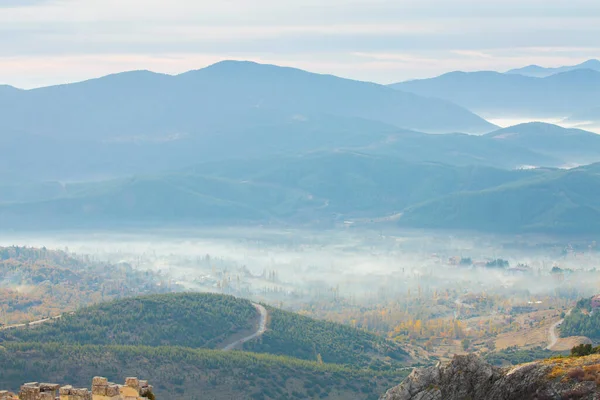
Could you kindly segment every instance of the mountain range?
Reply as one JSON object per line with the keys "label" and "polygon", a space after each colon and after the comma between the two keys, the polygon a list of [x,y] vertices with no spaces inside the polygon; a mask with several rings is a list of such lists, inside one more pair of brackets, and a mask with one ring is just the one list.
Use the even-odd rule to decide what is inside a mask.
{"label": "mountain range", "polygon": [[435,78],[415,80],[394,84],[389,87],[423,96],[445,99],[479,113],[500,116],[504,115],[546,117],[560,117],[564,118],[585,110],[600,106],[600,71],[585,69],[577,69],[541,78],[488,71],[474,72],[451,72]]}
{"label": "mountain range", "polygon": [[542,78],[557,74],[558,73],[566,72],[579,69],[588,69],[598,71],[600,71],[600,60],[595,59],[591,59],[576,65],[551,68],[542,67],[538,65],[531,65],[524,67],[510,70],[505,73],[508,74],[517,74],[527,76]]}
{"label": "mountain range", "polygon": [[479,191],[463,191],[440,197],[406,209],[400,221],[400,225],[423,228],[462,229],[467,230],[510,233],[523,232],[532,232],[552,234],[577,235],[595,234],[600,232],[598,225],[590,221],[600,221],[600,163],[571,170],[556,170]]}
{"label": "mountain range", "polygon": [[395,157],[371,155],[352,152],[323,152],[307,155],[201,164],[195,167],[162,175],[145,176],[100,182],[65,185],[59,194],[53,188],[46,194],[42,191],[26,191],[22,201],[0,204],[0,223],[4,228],[27,229],[48,228],[98,228],[189,225],[280,224],[331,226],[345,220],[368,220],[396,216],[400,227],[458,229],[511,233],[542,232],[559,234],[598,233],[598,225],[588,223],[600,217],[599,164],[568,170],[547,168],[508,170],[477,166],[454,166],[436,163],[418,163],[402,161]]}
{"label": "mountain range", "polygon": [[[575,93],[586,93],[577,101],[595,103],[594,91],[600,87],[600,72],[580,69],[540,78],[494,73],[451,73],[435,79],[400,83],[403,90],[292,69],[254,63],[229,61],[175,76],[139,71],[118,74],[84,82],[25,91],[6,86],[0,87],[0,145],[4,153],[0,161],[0,226],[15,229],[220,224],[334,224],[344,219],[367,220],[393,216],[401,226],[517,232],[540,231],[571,233],[588,218],[596,218],[597,192],[585,188],[598,184],[594,165],[567,171],[559,169],[600,162],[600,135],[577,129],[567,129],[544,123],[530,123],[499,129],[458,105],[429,96],[451,97],[459,103],[509,105],[526,110],[552,101],[557,108],[575,106]],[[452,132],[476,126],[479,136]],[[426,133],[406,128],[416,128],[445,134]],[[520,203],[541,196],[543,201]],[[556,96],[548,96],[548,87],[556,91]]]}
{"label": "mountain range", "polygon": [[[346,144],[355,135],[375,137],[400,128],[415,129],[428,132],[453,132],[482,133],[495,129],[493,125],[467,110],[443,100],[426,98],[410,93],[399,92],[381,85],[310,73],[300,70],[246,62],[226,61],[198,70],[174,76],[142,71],[125,72],[83,82],[28,90],[21,90],[6,86],[0,88],[0,145],[12,150],[33,149],[31,157],[22,151],[5,160],[5,164],[25,166],[42,151],[48,151],[54,158],[45,157],[50,165],[61,157],[71,160],[63,169],[70,169],[82,163],[108,166],[118,160],[127,172],[144,160],[148,164],[168,165],[171,159],[163,161],[160,156],[166,148],[178,153],[178,157],[196,158],[195,162],[211,157],[216,153],[222,158],[255,152],[260,155],[270,148],[285,151],[298,150],[297,146],[319,146],[343,137]],[[93,160],[84,160],[93,153]]]}

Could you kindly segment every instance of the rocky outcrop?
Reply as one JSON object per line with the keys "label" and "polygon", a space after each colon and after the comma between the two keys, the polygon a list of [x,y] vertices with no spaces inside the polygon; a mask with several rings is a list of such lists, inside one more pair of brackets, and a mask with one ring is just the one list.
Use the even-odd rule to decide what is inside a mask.
{"label": "rocky outcrop", "polygon": [[382,398],[382,400],[548,400],[576,399],[583,400],[600,400],[600,356],[546,360],[503,369],[492,366],[476,355],[456,356],[449,364],[414,370],[402,384],[390,390]]}

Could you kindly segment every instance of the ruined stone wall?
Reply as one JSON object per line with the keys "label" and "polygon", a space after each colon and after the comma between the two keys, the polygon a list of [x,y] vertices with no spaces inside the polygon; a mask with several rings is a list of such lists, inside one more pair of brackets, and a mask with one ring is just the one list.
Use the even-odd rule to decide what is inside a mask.
{"label": "ruined stone wall", "polygon": [[0,400],[18,400],[18,398],[14,393],[6,391],[0,391]]}
{"label": "ruined stone wall", "polygon": [[0,400],[146,400],[153,397],[152,386],[146,381],[135,378],[127,378],[124,385],[119,385],[109,382],[106,378],[100,377],[94,377],[92,383],[92,390],[81,388],[75,388],[69,385],[60,387],[60,385],[56,384],[41,383],[33,382],[22,385],[18,396],[6,391],[0,391]]}

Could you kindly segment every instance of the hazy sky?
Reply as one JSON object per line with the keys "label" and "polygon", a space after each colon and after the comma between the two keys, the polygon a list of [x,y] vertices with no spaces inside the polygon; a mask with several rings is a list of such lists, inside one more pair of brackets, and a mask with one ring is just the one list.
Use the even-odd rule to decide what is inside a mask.
{"label": "hazy sky", "polygon": [[534,63],[550,66],[573,64],[591,58],[600,58],[600,0],[227,0],[0,0],[0,82],[22,87],[31,87],[72,81],[124,70],[143,69],[173,73],[199,68],[224,59],[247,59],[284,65],[359,79],[387,83],[418,77],[428,77],[452,70],[503,70]]}

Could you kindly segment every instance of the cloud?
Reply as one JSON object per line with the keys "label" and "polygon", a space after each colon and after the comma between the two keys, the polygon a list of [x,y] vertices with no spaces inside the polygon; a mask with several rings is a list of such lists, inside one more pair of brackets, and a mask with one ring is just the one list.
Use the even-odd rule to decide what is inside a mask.
{"label": "cloud", "polygon": [[0,8],[14,8],[34,6],[49,2],[52,0],[0,0]]}
{"label": "cloud", "polygon": [[[180,70],[187,67],[198,68],[214,60],[233,58],[260,60],[268,59],[288,65],[296,65],[318,71],[377,81],[392,81],[441,73],[446,69],[504,69],[521,66],[521,62],[539,64],[580,61],[584,57],[598,57],[597,39],[600,35],[600,3],[596,0],[452,0],[286,0],[171,0],[0,0],[0,46],[4,60],[36,60],[34,64],[14,69],[11,63],[0,66],[0,77],[27,86],[40,82],[88,76],[91,71],[138,68]],[[50,66],[47,70],[35,66]]]}

